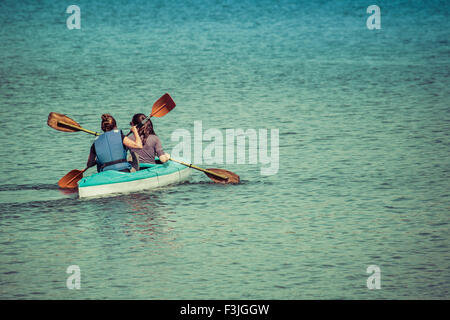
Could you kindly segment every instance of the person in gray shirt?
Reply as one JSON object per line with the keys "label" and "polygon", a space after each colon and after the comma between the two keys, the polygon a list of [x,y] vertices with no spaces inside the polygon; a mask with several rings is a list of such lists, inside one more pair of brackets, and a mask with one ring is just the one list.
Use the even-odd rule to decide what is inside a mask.
{"label": "person in gray shirt", "polygon": [[[162,163],[166,162],[170,159],[170,155],[164,152],[161,142],[159,138],[154,131],[152,121],[149,119],[144,125],[137,130],[143,144],[143,148],[139,149],[129,148],[131,152],[135,152],[138,156],[140,163],[148,163],[155,164],[155,156],[157,155]],[[146,114],[139,113],[134,115],[130,124],[138,127],[146,117]],[[129,137],[134,141],[135,139],[134,134]]]}

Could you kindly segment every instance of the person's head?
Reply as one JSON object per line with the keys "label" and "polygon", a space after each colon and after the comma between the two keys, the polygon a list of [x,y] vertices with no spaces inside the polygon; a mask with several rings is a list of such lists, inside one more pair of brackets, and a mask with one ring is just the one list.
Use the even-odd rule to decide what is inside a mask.
{"label": "person's head", "polygon": [[[139,134],[141,138],[144,144],[146,140],[149,135],[156,135],[155,131],[154,133],[153,125],[150,119],[148,119],[144,125],[140,128],[138,130],[138,134]],[[141,124],[143,120],[147,117],[145,114],[139,113],[134,115],[131,122],[130,121],[130,125],[135,126]]]}
{"label": "person's head", "polygon": [[132,121],[130,123],[131,126],[136,126],[140,124],[146,117],[146,115],[142,113],[137,113],[139,114],[135,114],[132,118]]}
{"label": "person's head", "polygon": [[101,125],[101,129],[105,132],[110,131],[116,128],[116,122],[114,118],[109,114],[103,114],[101,117],[102,120]]}

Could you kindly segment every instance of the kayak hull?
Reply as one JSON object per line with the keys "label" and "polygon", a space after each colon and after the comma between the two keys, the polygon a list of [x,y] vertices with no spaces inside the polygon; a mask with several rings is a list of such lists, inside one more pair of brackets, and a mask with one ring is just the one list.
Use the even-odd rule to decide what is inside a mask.
{"label": "kayak hull", "polygon": [[186,166],[182,166],[173,162],[169,162],[164,164],[141,164],[141,169],[136,172],[127,173],[111,170],[94,174],[94,175],[84,178],[79,182],[78,189],[79,198],[84,198],[111,195],[122,193],[126,193],[143,191],[178,183],[188,180],[192,170]]}

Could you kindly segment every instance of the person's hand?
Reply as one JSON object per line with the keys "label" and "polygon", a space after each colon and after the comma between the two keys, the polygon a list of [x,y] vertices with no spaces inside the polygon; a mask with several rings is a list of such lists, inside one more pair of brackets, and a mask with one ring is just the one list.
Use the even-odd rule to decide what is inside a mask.
{"label": "person's hand", "polygon": [[136,126],[131,126],[130,130],[134,133],[135,137],[138,133],[137,132],[137,130]]}
{"label": "person's hand", "polygon": [[160,157],[160,161],[164,163],[168,161],[170,158],[170,154],[166,153],[164,154]]}

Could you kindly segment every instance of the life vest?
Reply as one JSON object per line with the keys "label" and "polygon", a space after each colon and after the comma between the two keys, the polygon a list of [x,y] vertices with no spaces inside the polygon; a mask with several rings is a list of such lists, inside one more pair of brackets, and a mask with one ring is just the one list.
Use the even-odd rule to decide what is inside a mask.
{"label": "life vest", "polygon": [[104,133],[97,138],[94,143],[96,154],[96,159],[98,172],[109,170],[119,170],[131,169],[131,165],[127,161],[127,151],[124,146],[122,140],[122,130],[113,130]]}

